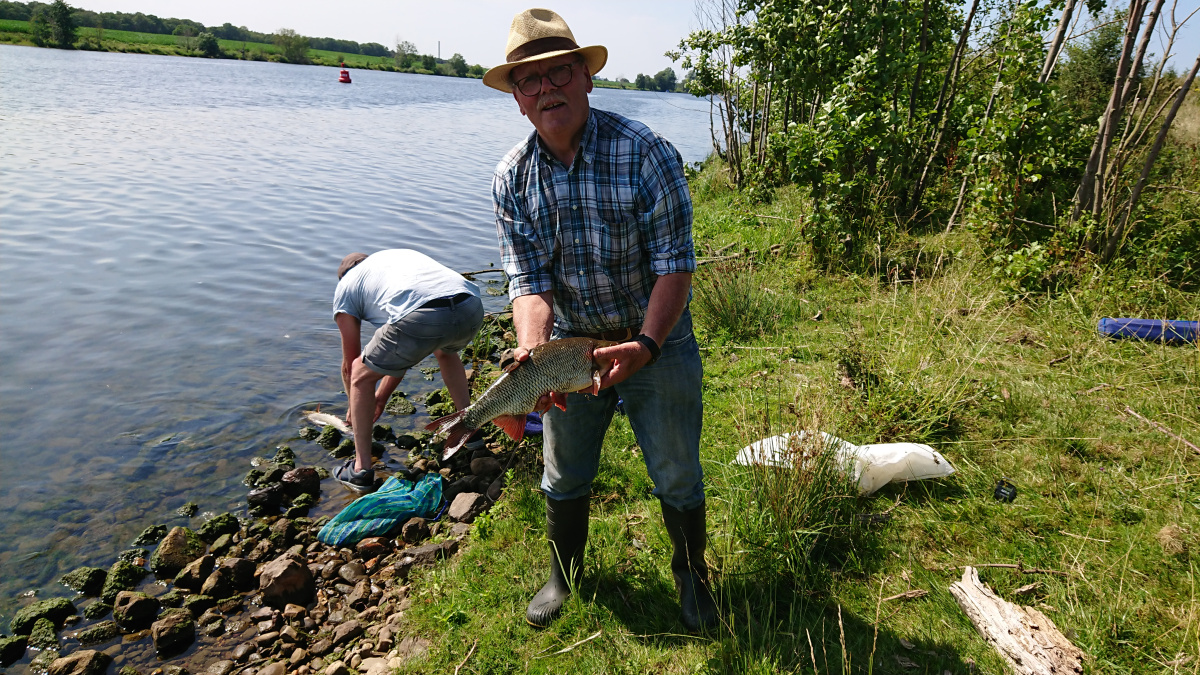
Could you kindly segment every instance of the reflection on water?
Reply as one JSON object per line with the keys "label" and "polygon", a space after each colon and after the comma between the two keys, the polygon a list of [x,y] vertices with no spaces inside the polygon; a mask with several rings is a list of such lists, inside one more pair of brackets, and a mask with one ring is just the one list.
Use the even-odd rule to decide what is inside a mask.
{"label": "reflection on water", "polygon": [[[245,493],[240,481],[254,455],[271,456],[277,444],[290,443],[302,464],[329,464],[322,449],[298,439],[299,412],[320,403],[342,411],[338,337],[329,312],[337,263],[347,251],[415,247],[459,271],[482,269],[499,262],[490,198],[490,172],[502,155],[531,130],[511,99],[475,81],[356,70],[353,86],[336,83],[337,69],[263,63],[0,47],[0,426],[0,625],[6,625],[23,592],[37,590],[40,597],[66,594],[54,582],[79,564],[107,566],[150,523],[199,525],[204,515],[238,509]],[[686,161],[698,161],[708,153],[707,105],[689,96],[596,90],[592,104],[642,120],[675,143]],[[316,515],[335,512],[350,497],[328,482]],[[199,503],[202,513],[191,521],[173,514],[186,500]],[[418,394],[436,385],[411,376],[400,388]],[[398,428],[416,426],[414,417],[386,420]],[[505,300],[485,295],[489,310],[500,310]]]}

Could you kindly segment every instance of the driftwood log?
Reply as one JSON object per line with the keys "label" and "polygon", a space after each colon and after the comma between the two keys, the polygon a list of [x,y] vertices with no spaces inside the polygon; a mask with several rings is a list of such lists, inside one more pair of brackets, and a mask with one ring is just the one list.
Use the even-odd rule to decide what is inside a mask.
{"label": "driftwood log", "polygon": [[1048,617],[1035,609],[1012,604],[999,597],[980,581],[976,569],[969,566],[964,569],[962,580],[951,584],[949,590],[984,640],[995,648],[1006,660],[1014,671],[1022,675],[1069,675],[1083,672],[1083,652],[1069,641]]}

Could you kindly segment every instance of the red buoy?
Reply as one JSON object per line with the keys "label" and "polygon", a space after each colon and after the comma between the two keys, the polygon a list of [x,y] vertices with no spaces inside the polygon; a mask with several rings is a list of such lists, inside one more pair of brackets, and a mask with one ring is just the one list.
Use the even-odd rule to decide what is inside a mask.
{"label": "red buoy", "polygon": [[339,79],[338,78],[339,83],[351,83],[351,80],[349,72],[345,67],[345,63],[342,63],[342,69],[340,70]]}

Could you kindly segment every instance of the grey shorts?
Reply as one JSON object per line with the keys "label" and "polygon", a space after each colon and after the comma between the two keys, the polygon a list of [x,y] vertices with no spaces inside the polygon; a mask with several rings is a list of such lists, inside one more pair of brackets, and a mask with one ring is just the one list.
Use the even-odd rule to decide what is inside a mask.
{"label": "grey shorts", "polygon": [[458,352],[471,342],[481,327],[484,313],[481,301],[478,297],[472,296],[449,307],[420,308],[410,313],[399,322],[380,327],[375,333],[363,352],[362,360],[372,371],[382,374],[402,378],[407,370],[418,363],[438,349],[449,352]]}

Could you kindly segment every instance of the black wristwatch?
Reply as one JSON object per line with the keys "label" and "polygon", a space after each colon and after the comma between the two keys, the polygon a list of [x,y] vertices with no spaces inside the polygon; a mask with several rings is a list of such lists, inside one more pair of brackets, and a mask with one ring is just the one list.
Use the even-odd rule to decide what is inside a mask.
{"label": "black wristwatch", "polygon": [[652,365],[661,357],[661,350],[658,344],[651,338],[644,334],[640,334],[633,338],[633,340],[640,343],[648,349],[651,355],[650,361],[646,365]]}

